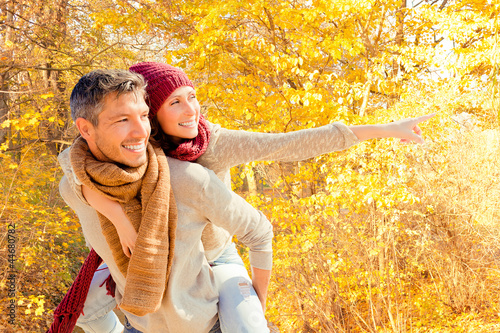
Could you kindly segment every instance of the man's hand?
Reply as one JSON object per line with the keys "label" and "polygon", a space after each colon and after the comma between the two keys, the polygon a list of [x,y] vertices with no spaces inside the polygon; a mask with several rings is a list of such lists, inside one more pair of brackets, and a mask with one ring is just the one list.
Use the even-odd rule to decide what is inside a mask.
{"label": "man's hand", "polygon": [[271,270],[258,269],[258,268],[251,266],[252,274],[252,284],[254,288],[261,303],[264,314],[266,310],[266,306],[267,296],[270,279],[271,274]]}

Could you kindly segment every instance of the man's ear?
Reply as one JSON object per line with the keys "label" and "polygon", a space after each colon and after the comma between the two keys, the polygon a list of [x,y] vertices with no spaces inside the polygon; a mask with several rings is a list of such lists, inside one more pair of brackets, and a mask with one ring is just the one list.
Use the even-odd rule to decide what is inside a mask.
{"label": "man's ear", "polygon": [[94,127],[92,123],[87,120],[83,118],[77,118],[75,122],[76,125],[82,137],[87,140],[91,137],[94,131]]}

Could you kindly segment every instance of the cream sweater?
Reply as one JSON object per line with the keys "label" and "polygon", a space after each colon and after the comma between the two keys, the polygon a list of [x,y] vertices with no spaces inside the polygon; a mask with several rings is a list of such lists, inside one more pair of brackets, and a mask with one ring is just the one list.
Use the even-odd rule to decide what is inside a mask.
{"label": "cream sweater", "polygon": [[[218,125],[209,124],[211,131],[211,137],[207,150],[196,162],[215,172],[219,179],[223,180],[226,185],[231,188],[230,168],[237,165],[254,161],[279,161],[286,162],[303,160],[331,152],[344,150],[360,142],[354,134],[346,125],[337,122],[325,126],[286,133],[264,133],[230,130],[222,128]],[[231,242],[232,238],[230,233],[210,223],[205,229],[202,235],[202,239],[208,261],[216,260]]]}
{"label": "cream sweater", "polygon": [[[207,224],[213,224],[225,229],[230,234],[236,234],[239,239],[250,248],[250,261],[253,266],[263,269],[270,269],[272,264],[272,227],[268,220],[261,213],[254,209],[243,199],[230,190],[218,179],[214,173],[198,164],[169,159],[171,180],[178,211],[178,223],[176,235],[174,260],[166,294],[159,310],[154,313],[139,317],[126,313],[128,319],[135,328],[146,333],[179,332],[208,332],[217,319],[217,309],[218,295],[212,272],[205,257],[201,238],[202,232]],[[87,242],[101,257],[107,264],[116,283],[116,300],[120,303],[125,284],[125,279],[114,262],[112,254],[102,233],[96,211],[88,205],[81,193],[81,188],[72,171],[67,148],[59,157],[59,161],[65,174],[60,183],[60,193],[68,205],[77,213]]]}

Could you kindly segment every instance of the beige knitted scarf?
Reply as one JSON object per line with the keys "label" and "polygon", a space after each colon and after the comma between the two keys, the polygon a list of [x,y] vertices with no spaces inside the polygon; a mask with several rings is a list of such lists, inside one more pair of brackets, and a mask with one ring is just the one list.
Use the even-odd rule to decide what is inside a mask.
{"label": "beige knitted scarf", "polygon": [[85,140],[81,137],[76,139],[71,148],[70,155],[71,164],[75,174],[82,183],[102,195],[120,203],[129,219],[138,233],[134,251],[130,259],[123,253],[119,237],[113,224],[104,216],[98,213],[102,231],[111,250],[116,264],[126,279],[125,288],[120,308],[139,316],[158,310],[165,292],[173,260],[177,214],[174,198],[170,184],[170,174],[167,160],[161,148],[155,148],[149,143],[147,147],[148,162],[135,168],[97,160],[91,153]]}

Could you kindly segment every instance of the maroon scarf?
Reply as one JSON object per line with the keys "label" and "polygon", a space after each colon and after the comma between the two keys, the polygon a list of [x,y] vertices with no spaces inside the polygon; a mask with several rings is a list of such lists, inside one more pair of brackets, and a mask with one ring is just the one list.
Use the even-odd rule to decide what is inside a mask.
{"label": "maroon scarf", "polygon": [[54,312],[54,321],[49,329],[46,333],[59,333],[72,332],[78,318],[82,312],[91,282],[95,272],[103,260],[98,256],[96,252],[92,250],[87,257],[80,270],[78,275],[65,296]]}
{"label": "maroon scarf", "polygon": [[208,123],[201,113],[200,115],[198,127],[198,134],[195,138],[186,140],[182,143],[174,150],[169,152],[165,152],[167,156],[169,156],[180,160],[193,162],[194,161],[204,154],[208,146],[210,138],[210,131]]}

